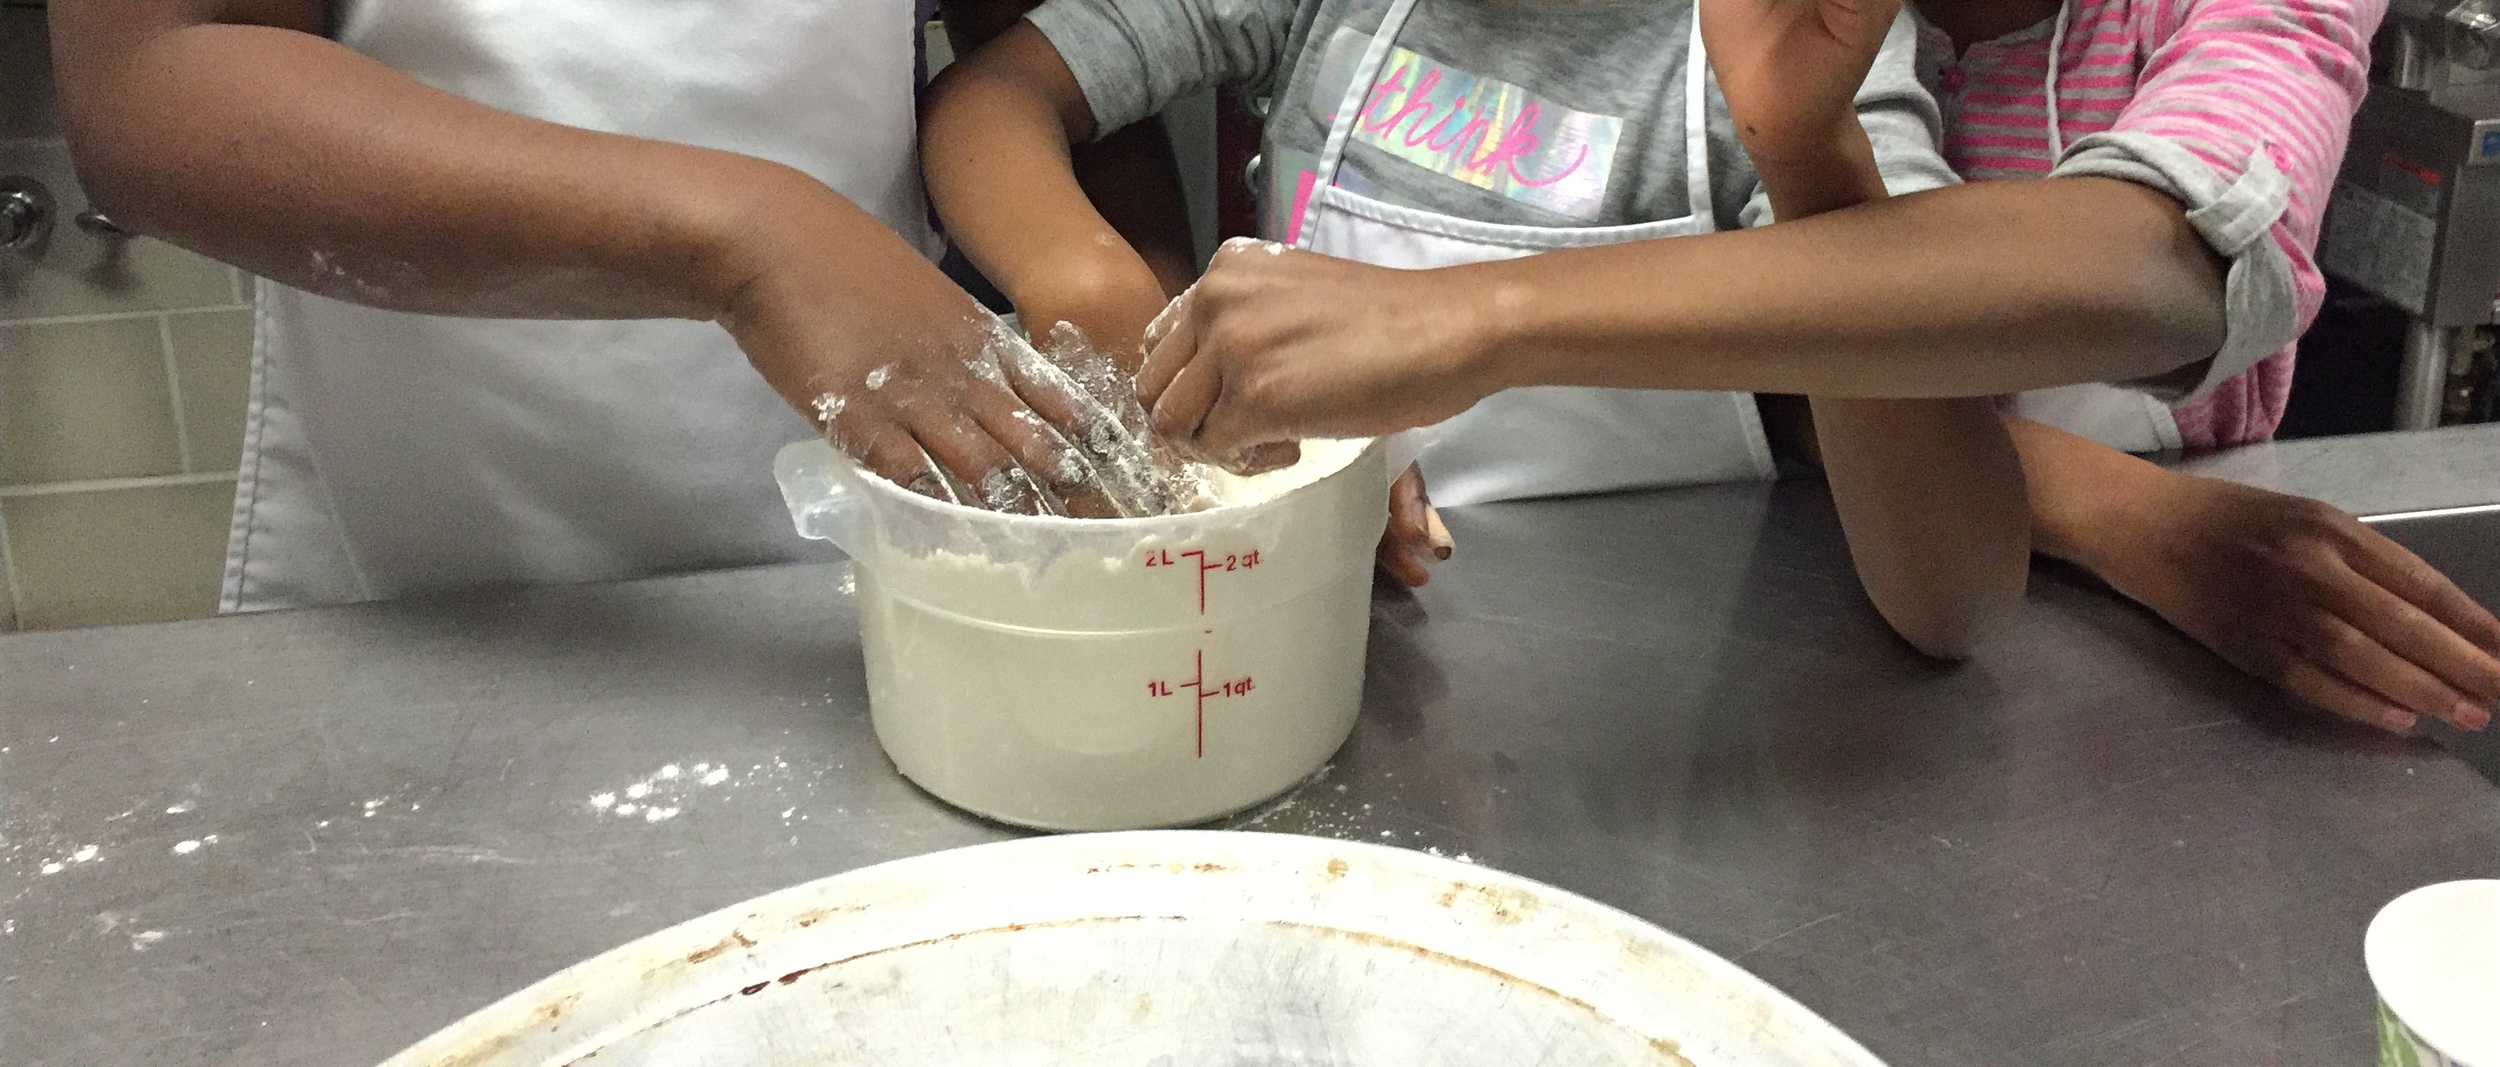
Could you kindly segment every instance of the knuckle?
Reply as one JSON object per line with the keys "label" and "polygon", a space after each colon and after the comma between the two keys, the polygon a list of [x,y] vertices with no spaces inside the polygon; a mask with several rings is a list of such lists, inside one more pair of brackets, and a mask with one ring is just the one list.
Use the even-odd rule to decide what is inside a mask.
{"label": "knuckle", "polygon": [[1237,256],[1218,258],[1198,281],[1189,299],[1189,312],[1203,319],[1209,317],[1241,294],[1248,285],[1241,257]]}
{"label": "knuckle", "polygon": [[2299,658],[2292,648],[2280,641],[2268,639],[2232,640],[2217,643],[2216,652],[2243,669],[2272,681],[2280,681],[2293,672]]}
{"label": "knuckle", "polygon": [[2357,534],[2366,532],[2366,527],[2351,515],[2321,501],[2307,498],[2291,498],[2289,526],[2304,537],[2326,545],[2340,546],[2355,543]]}
{"label": "knuckle", "polygon": [[2322,656],[2334,663],[2344,666],[2356,666],[2366,663],[2374,649],[2371,643],[2357,631],[2347,627],[2328,627],[2321,639],[2319,651]]}
{"label": "knuckle", "polygon": [[1205,339],[1205,347],[1209,352],[1229,361],[1238,361],[1248,358],[1247,354],[1260,351],[1256,331],[1239,320],[1227,318],[1210,324]]}
{"label": "knuckle", "polygon": [[1286,399],[1286,390],[1277,374],[1252,372],[1241,375],[1232,392],[1244,410],[1256,412],[1270,412],[1280,407]]}
{"label": "knuckle", "polygon": [[2295,615],[2287,617],[2278,624],[2278,639],[2289,657],[2327,663],[2357,635],[2350,628],[2336,625],[2320,612],[2304,610]]}
{"label": "knuckle", "polygon": [[2313,537],[2297,534],[2284,535],[2279,533],[2262,544],[2259,555],[2278,570],[2314,582],[2324,581],[2342,566],[2342,558],[2331,546]]}
{"label": "knuckle", "polygon": [[2408,591],[2419,591],[2433,595],[2443,594],[2450,585],[2447,578],[2425,561],[2409,552],[2405,552],[2391,563],[2396,581]]}

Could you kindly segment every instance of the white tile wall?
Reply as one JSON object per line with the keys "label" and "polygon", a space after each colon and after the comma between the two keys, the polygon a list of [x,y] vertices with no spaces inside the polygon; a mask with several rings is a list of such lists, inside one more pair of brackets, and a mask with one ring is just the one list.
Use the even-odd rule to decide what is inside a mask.
{"label": "white tile wall", "polygon": [[119,242],[92,237],[67,223],[85,205],[53,120],[39,9],[0,9],[0,174],[35,177],[51,189],[63,215],[48,245],[31,254],[0,253],[0,629],[44,628],[202,616],[214,613],[242,429],[252,334],[247,279],[229,268],[148,238]]}

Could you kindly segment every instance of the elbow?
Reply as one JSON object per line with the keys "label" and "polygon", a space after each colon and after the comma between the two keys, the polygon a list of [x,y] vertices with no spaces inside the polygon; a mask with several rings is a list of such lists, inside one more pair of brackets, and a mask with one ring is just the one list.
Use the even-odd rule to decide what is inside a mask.
{"label": "elbow", "polygon": [[[2223,349],[2228,335],[2222,265],[2172,260],[2158,269],[2144,271],[2115,291],[2119,296],[2118,306],[2099,310],[2096,315],[2104,327],[2119,334],[2105,342],[2105,350],[2123,355],[2111,366],[2106,380],[2124,382],[2158,381],[2201,365]],[[2199,260],[2212,257],[2201,246],[2195,251]]]}
{"label": "elbow", "polygon": [[2108,253],[2087,258],[2100,269],[2086,273],[2070,291],[2077,297],[2070,320],[2073,335],[2109,356],[2102,381],[2138,381],[2162,378],[2209,359],[2224,347],[2228,331],[2226,300],[2230,261],[2214,251],[2189,223],[2178,202],[2157,191],[2129,183],[2103,179],[2121,199],[2106,213],[2110,224],[2094,240]]}
{"label": "elbow", "polygon": [[156,182],[143,153],[114,147],[115,137],[103,131],[89,137],[71,129],[64,130],[71,160],[84,198],[92,209],[113,218],[119,226],[152,230],[151,198],[142,192]]}
{"label": "elbow", "polygon": [[1877,608],[1897,635],[1927,658],[1950,662],[1964,661],[1996,635],[2012,625],[2023,599],[2023,586],[2019,580],[2008,589],[1982,593],[1952,603],[1887,606],[1879,600]]}
{"label": "elbow", "polygon": [[58,79],[61,89],[59,107],[63,136],[84,197],[94,209],[129,227],[150,228],[156,199],[150,192],[171,182],[176,154],[155,143],[159,127],[147,120],[151,106],[133,77],[106,74],[113,64],[74,54],[64,56]]}
{"label": "elbow", "polygon": [[1861,568],[1861,583],[1880,615],[1897,635],[1925,656],[1944,661],[1964,660],[2014,623],[2026,598],[2029,573],[2030,539],[2027,524],[2017,515],[1966,533],[1970,535],[1929,546],[1941,551],[1894,559],[1875,568]]}
{"label": "elbow", "polygon": [[1964,659],[2013,618],[2025,598],[2031,548],[2030,498],[2020,455],[1993,399],[1976,398],[1942,401],[1815,401],[1813,409],[1827,477],[1854,568],[1870,601],[1895,632],[1924,654],[1941,659]]}

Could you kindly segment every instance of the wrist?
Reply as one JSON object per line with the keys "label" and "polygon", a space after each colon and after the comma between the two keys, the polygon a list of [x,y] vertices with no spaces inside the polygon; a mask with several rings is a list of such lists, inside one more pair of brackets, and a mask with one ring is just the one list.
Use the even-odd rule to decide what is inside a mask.
{"label": "wrist", "polygon": [[804,261],[809,248],[789,244],[803,234],[826,239],[825,214],[829,208],[857,210],[832,190],[794,168],[740,155],[718,186],[724,195],[683,197],[685,217],[677,219],[675,238],[664,243],[660,268],[674,275],[664,280],[702,311],[697,317],[728,322],[760,300],[776,274],[787,273],[793,263]]}
{"label": "wrist", "polygon": [[1551,346],[1542,344],[1543,314],[1547,302],[1539,298],[1537,286],[1510,268],[1524,260],[1455,268],[1453,272],[1483,272],[1484,278],[1466,278],[1453,287],[1461,291],[1475,290],[1483,295],[1478,299],[1451,302],[1462,312],[1442,319],[1454,334],[1445,347],[1454,360],[1453,372],[1471,384],[1479,398],[1513,387],[1537,384],[1535,352]]}
{"label": "wrist", "polygon": [[1053,323],[1036,321],[1037,315],[1087,324],[1081,319],[1151,301],[1157,311],[1164,301],[1162,283],[1146,260],[1122,243],[1113,248],[1094,241],[1065,243],[1070,252],[1025,257],[1030,269],[1003,270],[1009,277],[992,279],[1027,318],[1027,329],[1045,332]]}
{"label": "wrist", "polygon": [[2086,471],[2069,472],[2069,477],[2055,477],[2033,487],[2034,541],[2039,552],[2080,565],[2122,590],[2138,586],[2137,566],[2163,545],[2162,525],[2186,506],[2179,498],[2192,480],[2133,456],[2110,451]]}
{"label": "wrist", "polygon": [[723,206],[702,241],[688,246],[686,276],[708,316],[727,329],[759,373],[803,415],[823,393],[854,387],[869,367],[920,352],[972,353],[980,348],[986,317],[978,303],[946,277],[918,248],[838,193],[793,169],[756,161],[759,166],[732,173],[745,180],[733,204]]}
{"label": "wrist", "polygon": [[1873,157],[1871,142],[1854,112],[1845,112],[1835,120],[1813,128],[1787,128],[1768,132],[1740,133],[1738,139],[1757,172],[1833,166],[1837,163],[1872,163]]}
{"label": "wrist", "polygon": [[1031,269],[1001,271],[1006,277],[993,275],[991,279],[1026,317],[1029,330],[1046,331],[1052,323],[1035,320],[1037,316],[1051,316],[1072,321],[1091,312],[1137,303],[1145,293],[1159,298],[1163,289],[1152,268],[1140,256],[1123,246],[1116,250],[1097,247],[1066,254],[1031,256]]}
{"label": "wrist", "polygon": [[1776,219],[1789,221],[1876,200],[1887,195],[1871,142],[1853,116],[1845,125],[1816,138],[1786,139],[1778,146],[1766,146],[1758,152],[1747,146],[1758,176],[1770,198]]}

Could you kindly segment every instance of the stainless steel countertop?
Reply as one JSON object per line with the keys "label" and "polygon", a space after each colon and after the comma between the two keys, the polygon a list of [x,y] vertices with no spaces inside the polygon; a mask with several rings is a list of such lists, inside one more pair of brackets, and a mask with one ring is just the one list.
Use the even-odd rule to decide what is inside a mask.
{"label": "stainless steel countertop", "polygon": [[[2500,790],[2431,742],[2388,739],[2307,716],[2081,578],[2044,569],[2020,629],[1960,669],[1924,664],[1887,635],[1857,589],[1819,486],[1729,487],[1453,510],[1461,552],[1422,594],[1377,597],[1365,711],[1354,737],[1321,778],[1235,824],[1437,849],[1566,887],[1644,916],[1763,975],[1899,1066],[2370,1063],[2370,997],[2359,954],[2363,923],[2386,899],[2428,881],[2500,875]],[[890,771],[869,730],[852,613],[836,566],[782,568],[0,639],[0,1056],[20,1066],[364,1065],[548,973],[646,933],[771,890],[877,861],[1007,836],[922,796]],[[2215,462],[2383,511],[2500,501],[2500,430],[2267,448]],[[2479,596],[2500,597],[2499,539],[2447,532]],[[647,781],[675,814],[661,822],[599,813],[589,799]],[[2399,500],[2387,477],[2430,454],[2449,472]]]}
{"label": "stainless steel countertop", "polygon": [[2429,431],[2311,439],[2249,447],[2179,461],[2177,467],[2191,472],[2319,499],[2360,515],[2377,515],[2500,503],[2500,425],[2477,425]]}

